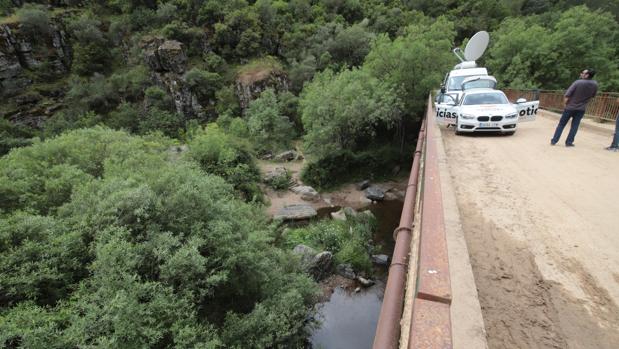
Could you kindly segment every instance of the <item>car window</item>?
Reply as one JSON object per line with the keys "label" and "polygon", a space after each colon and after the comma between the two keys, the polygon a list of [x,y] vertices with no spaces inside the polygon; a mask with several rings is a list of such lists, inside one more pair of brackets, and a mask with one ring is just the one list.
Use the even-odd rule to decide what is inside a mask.
{"label": "car window", "polygon": [[462,105],[473,105],[494,104],[510,104],[504,94],[498,93],[478,93],[474,94],[466,95]]}
{"label": "car window", "polygon": [[450,90],[461,90],[461,85],[464,79],[470,76],[457,76],[455,77],[451,77],[449,80],[447,89]]}

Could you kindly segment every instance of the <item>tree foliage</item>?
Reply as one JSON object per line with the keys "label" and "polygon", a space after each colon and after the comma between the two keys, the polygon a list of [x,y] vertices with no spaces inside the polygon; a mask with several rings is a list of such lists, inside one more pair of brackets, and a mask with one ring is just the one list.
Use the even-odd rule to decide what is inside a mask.
{"label": "tree foliage", "polygon": [[362,149],[376,139],[377,133],[380,128],[393,128],[400,119],[403,106],[395,91],[394,85],[377,79],[365,70],[359,69],[341,71],[338,75],[329,70],[315,76],[313,81],[305,87],[300,100],[300,108],[303,125],[306,132],[304,139],[305,149],[319,158],[336,151],[344,149]]}
{"label": "tree foliage", "polygon": [[273,232],[260,210],[235,198],[232,186],[219,176],[203,172],[198,164],[187,158],[169,158],[170,140],[152,136],[141,138],[103,128],[76,130],[45,142],[16,150],[0,159],[0,194],[3,198],[0,219],[0,307],[0,342],[3,346],[25,348],[62,348],[83,346],[186,348],[244,347],[245,342],[255,346],[299,346],[305,338],[305,320],[315,292],[312,281],[301,273],[289,254],[272,246]]}
{"label": "tree foliage", "polygon": [[288,118],[283,113],[283,106],[273,89],[267,89],[261,93],[259,98],[251,102],[246,112],[247,121],[250,138],[255,145],[258,152],[274,152],[287,147],[295,135],[292,124]]}
{"label": "tree foliage", "polygon": [[591,68],[599,72],[595,77],[600,83],[601,90],[616,90],[619,86],[619,67],[616,58],[619,26],[610,14],[599,11],[592,11],[583,6],[570,8],[548,24],[535,18],[526,19],[516,18],[506,20],[498,31],[493,34],[493,42],[489,50],[487,63],[489,68],[504,85],[514,87],[533,87],[549,89],[564,89],[574,80],[578,79],[578,73],[584,69]]}
{"label": "tree foliage", "polygon": [[445,17],[441,17],[432,24],[423,24],[411,25],[405,29],[405,35],[392,40],[384,35],[379,37],[375,42],[364,64],[364,68],[373,76],[389,83],[395,87],[394,92],[404,104],[407,115],[418,116],[422,113],[430,91],[438,86],[444,75],[449,69],[454,59],[450,51],[452,41],[454,37],[453,23],[448,21]]}

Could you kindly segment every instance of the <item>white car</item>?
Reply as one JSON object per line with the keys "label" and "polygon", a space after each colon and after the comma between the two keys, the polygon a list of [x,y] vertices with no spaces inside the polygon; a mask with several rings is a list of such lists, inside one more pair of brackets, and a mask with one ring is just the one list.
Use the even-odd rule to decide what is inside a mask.
{"label": "white car", "polygon": [[435,105],[436,117],[439,124],[455,126],[456,134],[468,132],[499,132],[510,135],[515,133],[518,123],[535,120],[539,105],[539,101],[528,102],[521,98],[513,105],[502,91],[486,88],[465,89],[458,101],[449,96],[442,96]]}

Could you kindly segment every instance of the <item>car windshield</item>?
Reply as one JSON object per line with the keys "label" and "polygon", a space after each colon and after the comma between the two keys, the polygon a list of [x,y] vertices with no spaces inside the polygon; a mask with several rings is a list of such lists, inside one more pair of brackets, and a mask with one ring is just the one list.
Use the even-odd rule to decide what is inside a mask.
{"label": "car windshield", "polygon": [[500,93],[478,93],[474,94],[466,95],[462,105],[473,105],[494,104],[509,104],[509,102],[504,94]]}

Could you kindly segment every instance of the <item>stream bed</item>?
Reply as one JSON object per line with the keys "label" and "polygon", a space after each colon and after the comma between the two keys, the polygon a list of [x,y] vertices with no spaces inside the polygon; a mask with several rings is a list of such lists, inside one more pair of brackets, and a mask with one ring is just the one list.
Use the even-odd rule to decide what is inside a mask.
{"label": "stream bed", "polygon": [[[367,288],[363,288],[358,292],[354,292],[354,289],[347,289],[337,286],[328,301],[318,304],[316,318],[320,321],[320,325],[311,333],[310,341],[313,349],[363,349],[372,347],[376,327],[381,307],[388,270],[386,266],[376,266],[372,277],[376,284]],[[378,227],[373,237],[377,249],[376,253],[391,256],[393,252],[394,244],[392,233],[399,223],[403,202],[398,200],[392,200],[369,205],[357,211],[363,211],[369,209],[376,217],[378,221]],[[319,216],[325,217],[331,212],[339,210],[339,206],[319,211]]]}

